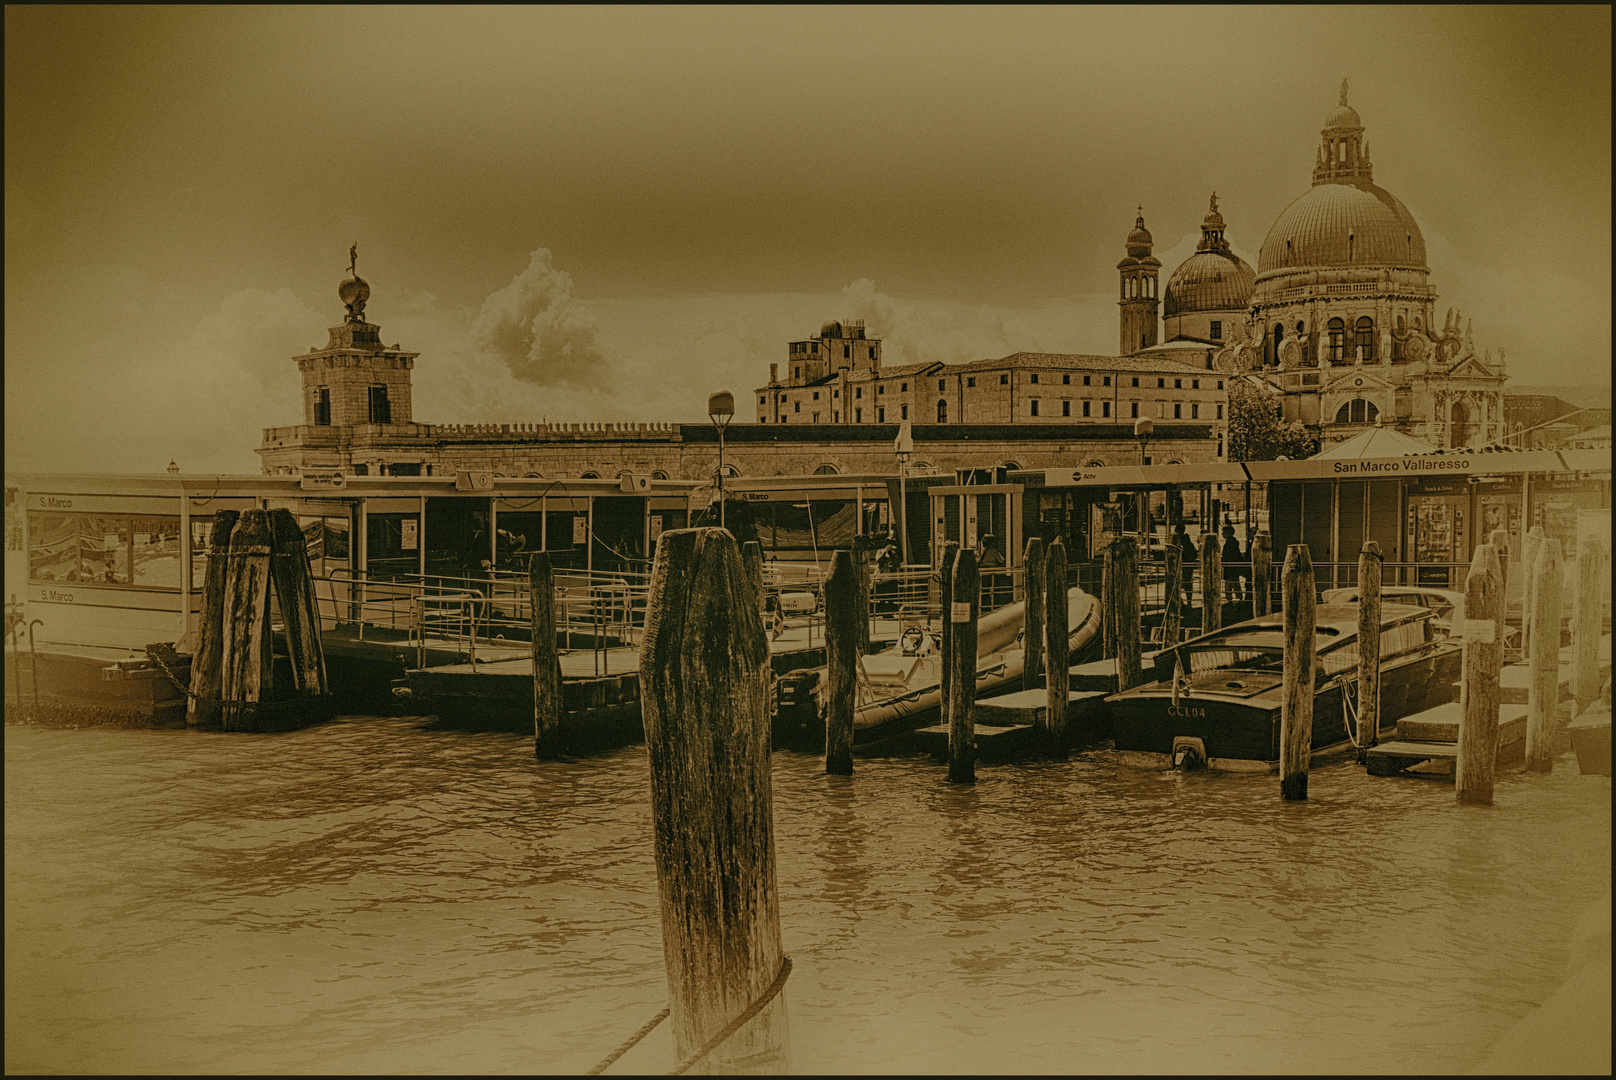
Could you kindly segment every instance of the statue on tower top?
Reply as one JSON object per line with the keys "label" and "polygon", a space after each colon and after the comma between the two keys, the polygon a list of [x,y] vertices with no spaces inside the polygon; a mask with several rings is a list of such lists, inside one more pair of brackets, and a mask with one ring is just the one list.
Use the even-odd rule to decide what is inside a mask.
{"label": "statue on tower top", "polygon": [[1211,193],[1210,204],[1210,211],[1214,214],[1218,212],[1217,197],[1215,191]]}
{"label": "statue on tower top", "polygon": [[356,276],[357,248],[357,243],[355,240],[350,249],[350,264],[348,271],[350,276]]}

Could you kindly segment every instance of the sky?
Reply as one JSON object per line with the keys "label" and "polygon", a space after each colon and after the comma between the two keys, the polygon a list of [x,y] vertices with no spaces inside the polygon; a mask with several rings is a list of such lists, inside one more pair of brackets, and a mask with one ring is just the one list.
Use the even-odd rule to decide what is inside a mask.
{"label": "sky", "polygon": [[296,354],[322,344],[344,313],[335,293],[355,241],[383,342],[416,351],[414,419],[430,422],[704,421],[707,393],[759,387],[787,347],[831,319],[865,318],[889,362],[978,360],[1024,350],[1114,354],[1118,345],[1116,262],[1141,204],[1167,273],[1191,253],[1214,189],[1235,251],[1252,264],[1270,224],[1309,187],[1319,131],[1344,78],[1365,125],[1377,183],[1402,199],[1421,224],[1439,302],[1473,320],[1477,348],[1504,350],[1514,385],[1610,385],[1610,9],[1606,7],[78,7],[5,7],[5,445],[7,470],[161,471],[257,472],[261,428],[301,422]]}

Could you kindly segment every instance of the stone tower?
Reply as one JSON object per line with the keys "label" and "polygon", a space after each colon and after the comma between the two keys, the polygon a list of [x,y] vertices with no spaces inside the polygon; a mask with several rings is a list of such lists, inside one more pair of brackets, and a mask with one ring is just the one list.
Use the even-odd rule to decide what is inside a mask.
{"label": "stone tower", "polygon": [[1157,344],[1158,273],[1162,263],[1151,255],[1154,239],[1145,227],[1141,209],[1134,228],[1126,239],[1126,257],[1117,264],[1120,277],[1121,335],[1120,355],[1127,355]]}
{"label": "stone tower", "polygon": [[305,411],[304,424],[341,427],[378,424],[407,424],[411,422],[411,371],[416,354],[382,346],[379,326],[365,321],[364,308],[370,294],[369,284],[354,273],[339,284],[338,293],[348,313],[342,325],[330,328],[328,345],[294,358],[301,372]]}

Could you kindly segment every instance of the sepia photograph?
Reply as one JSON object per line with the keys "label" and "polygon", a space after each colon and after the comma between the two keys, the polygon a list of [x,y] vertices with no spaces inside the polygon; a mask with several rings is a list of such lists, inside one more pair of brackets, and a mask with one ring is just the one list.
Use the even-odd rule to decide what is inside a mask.
{"label": "sepia photograph", "polygon": [[1611,1074],[1611,339],[1611,189],[1611,8],[1591,5],[1283,6],[130,6],[8,4],[5,16],[5,1070],[7,1074],[1379,1074]]}

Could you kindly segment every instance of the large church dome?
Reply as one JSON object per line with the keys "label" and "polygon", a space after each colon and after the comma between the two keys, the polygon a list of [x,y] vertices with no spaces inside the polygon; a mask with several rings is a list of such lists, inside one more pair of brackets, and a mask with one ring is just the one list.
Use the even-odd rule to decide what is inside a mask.
{"label": "large church dome", "polygon": [[1427,270],[1425,246],[1418,226],[1407,208],[1391,194],[1365,179],[1355,178],[1318,183],[1286,208],[1272,226],[1259,252],[1259,274],[1289,268],[1319,267],[1390,266]]}

